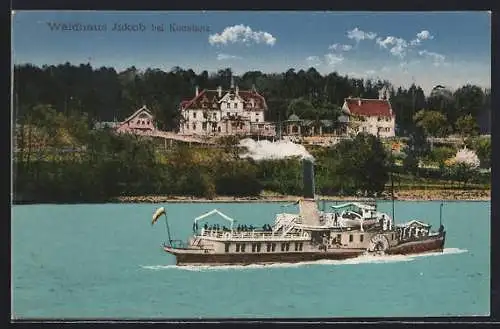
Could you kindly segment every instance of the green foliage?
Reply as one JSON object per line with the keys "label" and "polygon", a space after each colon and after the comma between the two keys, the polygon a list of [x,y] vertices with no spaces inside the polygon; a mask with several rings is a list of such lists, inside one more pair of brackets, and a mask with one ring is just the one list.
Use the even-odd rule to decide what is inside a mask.
{"label": "green foliage", "polygon": [[468,114],[469,115],[462,116],[457,119],[455,124],[457,132],[458,132],[463,136],[472,136],[477,135],[479,131],[479,127],[476,120],[472,115]]}
{"label": "green foliage", "polygon": [[413,119],[416,126],[422,128],[426,135],[437,137],[442,137],[447,135],[449,131],[447,119],[443,114],[437,111],[425,110],[420,110],[414,115]]}
{"label": "green foliage", "polygon": [[451,179],[463,184],[462,187],[465,188],[468,182],[469,182],[477,177],[479,173],[477,169],[471,167],[466,164],[462,163],[456,163],[446,168],[448,173],[448,174]]}
{"label": "green foliage", "polygon": [[456,154],[456,150],[454,148],[448,147],[442,146],[444,147],[434,147],[434,148],[430,153],[428,157],[429,160],[435,163],[439,166],[441,170],[443,170],[445,165],[445,161],[452,157]]}
{"label": "green foliage", "polygon": [[338,181],[338,189],[351,192],[355,189],[371,194],[383,191],[386,183],[389,177],[388,172],[389,159],[387,152],[379,139],[372,135],[364,134],[359,134],[353,139],[340,142],[332,152],[332,159],[330,163],[333,169],[331,174],[343,179]]}
{"label": "green foliage", "polygon": [[465,143],[467,147],[475,151],[480,161],[480,168],[490,168],[491,166],[491,137],[474,137],[466,139]]}

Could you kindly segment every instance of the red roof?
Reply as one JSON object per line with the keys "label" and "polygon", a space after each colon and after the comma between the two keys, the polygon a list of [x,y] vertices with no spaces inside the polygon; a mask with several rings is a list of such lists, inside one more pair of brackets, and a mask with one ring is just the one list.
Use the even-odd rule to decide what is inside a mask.
{"label": "red roof", "polygon": [[[215,103],[217,109],[219,109],[219,105],[218,101],[227,94],[231,90],[221,91],[221,97],[218,97],[218,90],[207,90],[205,89],[196,96],[190,100],[181,101],[180,106],[181,110],[188,109],[198,109],[202,108],[202,103],[206,104],[207,108],[214,108],[212,105]],[[251,104],[251,97],[254,101],[255,108],[260,109],[267,109],[267,105],[263,96],[256,92],[252,90],[248,91],[243,91],[239,90],[238,94],[243,100],[245,102],[244,106],[245,110],[247,104]]]}
{"label": "red roof", "polygon": [[394,115],[389,100],[373,99],[346,98],[345,101],[349,110],[351,114],[355,115],[370,116],[384,116],[389,117]]}

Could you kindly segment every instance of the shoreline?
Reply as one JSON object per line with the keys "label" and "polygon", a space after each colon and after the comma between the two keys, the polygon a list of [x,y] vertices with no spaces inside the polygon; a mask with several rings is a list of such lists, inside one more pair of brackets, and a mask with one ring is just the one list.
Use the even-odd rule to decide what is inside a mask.
{"label": "shoreline", "polygon": [[[165,203],[276,203],[283,202],[292,203],[302,198],[302,196],[288,195],[265,195],[245,197],[217,196],[211,199],[199,197],[166,195],[145,195],[141,196],[122,196],[100,201],[62,201],[12,200],[12,205],[60,204],[95,204],[118,203],[148,203],[152,204]],[[414,202],[435,201],[445,201],[449,202],[460,201],[478,202],[491,201],[491,190],[407,190],[393,193],[395,201],[410,201]],[[316,195],[317,201],[336,202],[358,202],[391,201],[391,196],[386,193],[378,197],[342,196],[326,196]]]}
{"label": "shoreline", "polygon": [[[218,196],[211,199],[205,198],[185,196],[166,196],[152,195],[150,196],[124,196],[113,199],[112,202],[121,203],[263,203],[286,202],[295,202],[301,198],[301,196],[285,195],[273,195],[265,196],[243,197]],[[491,201],[491,190],[414,190],[412,191],[404,191],[396,192],[394,196],[396,201]],[[391,201],[391,197],[386,195],[379,197],[337,196],[324,196],[316,195],[318,201],[341,201],[345,202],[350,201],[366,202],[379,201]]]}

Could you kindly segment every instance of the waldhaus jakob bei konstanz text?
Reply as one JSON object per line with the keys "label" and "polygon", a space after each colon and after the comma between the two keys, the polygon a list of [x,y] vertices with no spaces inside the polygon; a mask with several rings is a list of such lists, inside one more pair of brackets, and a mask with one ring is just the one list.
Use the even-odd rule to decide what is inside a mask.
{"label": "waldhaus jakob bei konstanz text", "polygon": [[51,31],[58,32],[56,31],[63,32],[69,31],[80,32],[91,32],[95,31],[106,32],[145,32],[149,31],[160,32],[192,32],[197,33],[210,32],[210,27],[205,25],[192,24],[160,23],[145,24],[140,22],[136,23],[116,22],[108,25],[107,23],[101,24],[90,24],[78,22],[56,22],[52,21],[50,22],[46,22]]}

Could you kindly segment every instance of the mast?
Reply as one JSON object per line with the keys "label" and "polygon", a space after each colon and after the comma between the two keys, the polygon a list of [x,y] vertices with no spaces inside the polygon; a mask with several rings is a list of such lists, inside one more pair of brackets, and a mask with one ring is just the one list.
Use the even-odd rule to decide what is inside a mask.
{"label": "mast", "polygon": [[391,190],[392,210],[392,216],[393,226],[395,223],[395,208],[394,191],[394,187],[393,172],[394,168],[393,153],[394,145],[395,144],[391,145],[390,159],[391,163],[390,177],[391,183]]}
{"label": "mast", "polygon": [[167,215],[165,211],[164,216],[165,214],[165,221],[167,233],[169,241],[169,245],[171,246],[172,245],[172,241],[169,228]]}
{"label": "mast", "polygon": [[441,228],[442,225],[442,214],[443,202],[441,202],[440,207],[440,211],[439,222]]}

